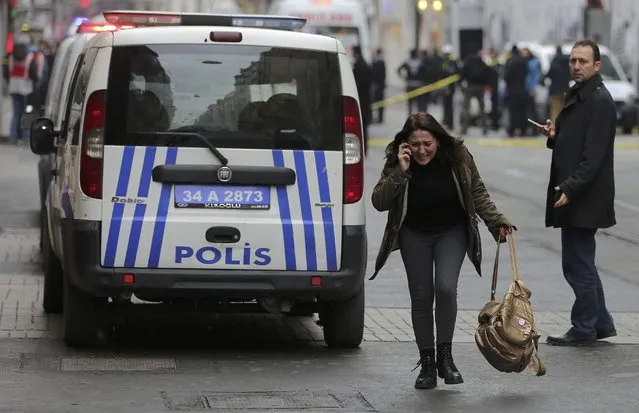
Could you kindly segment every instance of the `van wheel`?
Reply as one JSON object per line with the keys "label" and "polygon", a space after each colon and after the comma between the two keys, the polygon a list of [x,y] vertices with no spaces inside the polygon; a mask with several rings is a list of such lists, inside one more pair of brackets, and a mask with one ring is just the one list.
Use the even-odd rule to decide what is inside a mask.
{"label": "van wheel", "polygon": [[48,224],[46,219],[42,218],[42,241],[43,245],[42,256],[43,260],[42,264],[44,275],[43,308],[46,313],[56,314],[62,312],[63,304],[63,272],[62,265],[52,249],[48,229]]}
{"label": "van wheel", "polygon": [[326,302],[320,314],[321,323],[323,327],[324,335],[324,340],[328,347],[337,348],[355,348],[359,347],[363,339],[364,320],[365,308],[365,297],[363,285],[359,292],[345,301]]}
{"label": "van wheel", "polygon": [[89,294],[72,285],[65,279],[64,285],[63,326],[63,338],[66,345],[70,347],[91,347],[97,344],[99,329],[97,313],[97,300]]}

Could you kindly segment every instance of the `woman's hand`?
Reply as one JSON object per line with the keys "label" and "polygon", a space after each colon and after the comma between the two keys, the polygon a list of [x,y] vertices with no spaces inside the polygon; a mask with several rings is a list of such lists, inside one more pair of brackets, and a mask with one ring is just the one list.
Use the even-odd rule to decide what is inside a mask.
{"label": "woman's hand", "polygon": [[405,143],[400,144],[397,157],[400,166],[403,172],[407,172],[410,166],[410,160],[412,155],[408,143],[404,142]]}
{"label": "woman's hand", "polygon": [[498,230],[499,232],[499,238],[501,242],[502,238],[504,240],[506,240],[508,235],[511,234],[512,234],[513,229],[517,230],[515,229],[517,228],[510,226],[511,227],[507,226],[503,225],[504,226],[500,226]]}

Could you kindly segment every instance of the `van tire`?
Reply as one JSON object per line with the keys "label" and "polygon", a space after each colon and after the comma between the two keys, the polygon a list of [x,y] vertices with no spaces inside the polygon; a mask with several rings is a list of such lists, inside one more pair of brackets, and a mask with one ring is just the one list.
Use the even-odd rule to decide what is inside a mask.
{"label": "van tire", "polygon": [[335,348],[355,348],[359,347],[363,339],[365,307],[365,297],[364,286],[354,295],[344,301],[337,301],[325,303],[320,314],[321,323],[323,327],[324,335],[324,340],[328,347]]}
{"label": "van tire", "polygon": [[42,267],[44,275],[43,298],[43,308],[46,313],[55,314],[61,313],[63,308],[63,271],[61,263],[52,248],[48,228],[48,223],[45,217],[41,219],[42,231],[41,229],[43,246],[42,255]]}
{"label": "van tire", "polygon": [[63,316],[63,338],[66,345],[70,347],[92,347],[97,344],[99,329],[97,313],[97,300],[89,294],[72,285],[66,279],[64,283]]}

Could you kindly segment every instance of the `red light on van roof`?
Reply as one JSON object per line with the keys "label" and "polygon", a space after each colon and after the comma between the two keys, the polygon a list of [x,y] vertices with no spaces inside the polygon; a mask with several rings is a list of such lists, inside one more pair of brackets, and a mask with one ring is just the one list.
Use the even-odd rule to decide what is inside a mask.
{"label": "red light on van roof", "polygon": [[96,33],[116,31],[122,29],[133,28],[135,26],[117,26],[112,24],[108,24],[91,22],[83,22],[78,28],[77,33]]}
{"label": "red light on van roof", "polygon": [[179,25],[183,22],[181,16],[172,14],[155,12],[151,13],[135,13],[111,11],[105,11],[103,14],[107,22],[113,25],[153,26],[154,25]]}

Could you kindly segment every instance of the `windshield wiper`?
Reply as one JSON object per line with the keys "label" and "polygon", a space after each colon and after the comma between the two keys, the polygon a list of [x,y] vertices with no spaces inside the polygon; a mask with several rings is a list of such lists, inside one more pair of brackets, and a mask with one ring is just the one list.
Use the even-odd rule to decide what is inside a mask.
{"label": "windshield wiper", "polygon": [[221,153],[207,138],[200,134],[196,132],[166,131],[168,132],[150,132],[148,133],[155,136],[174,137],[193,137],[198,139],[207,146],[210,151],[214,154],[224,167],[228,164],[228,159],[224,156]]}

